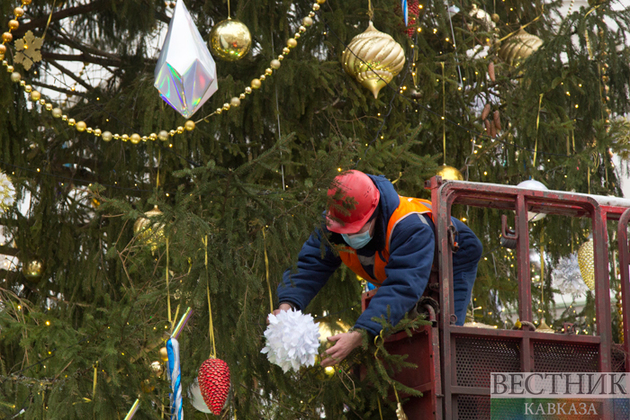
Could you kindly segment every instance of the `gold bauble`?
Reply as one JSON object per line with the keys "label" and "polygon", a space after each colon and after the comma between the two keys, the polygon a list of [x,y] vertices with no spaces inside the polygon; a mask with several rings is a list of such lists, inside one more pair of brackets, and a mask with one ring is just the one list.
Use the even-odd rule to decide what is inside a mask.
{"label": "gold bauble", "polygon": [[444,165],[439,168],[435,175],[441,176],[443,180],[450,180],[463,181],[464,177],[459,170],[451,166]]}
{"label": "gold bauble", "polygon": [[163,366],[161,362],[159,361],[153,361],[150,366],[151,366],[151,370],[155,373],[155,375],[159,377],[162,375],[163,371]]}
{"label": "gold bauble", "polygon": [[527,58],[541,46],[543,42],[539,37],[528,33],[523,29],[521,28],[518,32],[503,42],[498,54],[500,58],[510,65],[517,67],[519,62]]}
{"label": "gold bauble", "polygon": [[29,279],[37,279],[42,276],[44,270],[42,261],[37,260],[31,260],[22,265],[22,271],[25,277]]}
{"label": "gold bauble", "polygon": [[158,217],[163,214],[156,204],[153,209],[144,213],[146,217],[140,217],[134,224],[133,230],[135,235],[141,243],[149,245],[152,251],[165,242],[164,229],[164,224],[153,222],[150,218]]}
{"label": "gold bauble", "polygon": [[166,347],[163,347],[159,349],[159,355],[162,361],[167,362],[168,360],[168,352]]}
{"label": "gold bauble", "polygon": [[214,55],[226,61],[235,61],[244,57],[250,50],[252,41],[250,32],[246,25],[237,20],[227,19],[215,25],[212,29],[210,35],[210,47]]}
{"label": "gold bauble", "polygon": [[351,327],[343,322],[338,320],[334,321],[327,319],[323,319],[318,322],[320,337],[319,335],[320,344],[326,344],[330,342],[327,339],[327,338],[338,334],[347,332]]}
{"label": "gold bauble", "polygon": [[587,286],[590,290],[594,290],[595,285],[594,274],[594,261],[593,240],[591,239],[581,245],[578,251],[578,263],[580,270],[582,278]]}
{"label": "gold bauble", "polygon": [[555,330],[546,324],[546,322],[543,318],[540,323],[540,324],[536,330],[536,332],[549,333],[555,333]]}
{"label": "gold bauble", "polygon": [[342,61],[345,71],[372,92],[376,99],[379,91],[391,81],[403,68],[405,61],[405,55],[402,46],[389,35],[379,31],[370,23],[365,32],[354,37],[348,45],[342,56]]}

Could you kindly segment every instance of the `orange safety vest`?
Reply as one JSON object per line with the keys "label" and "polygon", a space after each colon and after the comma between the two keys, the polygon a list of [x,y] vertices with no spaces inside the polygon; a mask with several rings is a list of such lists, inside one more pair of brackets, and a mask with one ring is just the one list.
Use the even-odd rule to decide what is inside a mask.
{"label": "orange safety vest", "polygon": [[390,217],[387,228],[385,249],[381,251],[377,251],[374,257],[374,271],[375,279],[368,275],[361,263],[355,249],[348,246],[342,246],[338,248],[343,263],[351,269],[357,275],[374,284],[380,285],[387,277],[385,272],[385,268],[389,260],[390,241],[392,232],[399,222],[408,216],[414,214],[429,214],[434,221],[430,201],[422,199],[399,196],[400,204]]}

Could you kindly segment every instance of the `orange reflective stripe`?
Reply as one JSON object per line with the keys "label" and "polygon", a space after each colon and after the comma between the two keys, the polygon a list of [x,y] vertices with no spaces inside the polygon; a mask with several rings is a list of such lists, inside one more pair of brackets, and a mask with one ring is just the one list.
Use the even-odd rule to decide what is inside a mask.
{"label": "orange reflective stripe", "polygon": [[399,205],[390,218],[388,223],[386,235],[386,244],[385,249],[379,252],[377,251],[374,257],[374,274],[377,279],[372,279],[366,272],[361,263],[354,249],[350,247],[342,247],[340,250],[340,256],[345,265],[349,267],[355,274],[377,285],[382,283],[387,278],[385,269],[389,260],[391,234],[398,223],[408,216],[414,214],[429,214],[432,220],[434,220],[430,201],[416,198],[399,196],[400,201]]}

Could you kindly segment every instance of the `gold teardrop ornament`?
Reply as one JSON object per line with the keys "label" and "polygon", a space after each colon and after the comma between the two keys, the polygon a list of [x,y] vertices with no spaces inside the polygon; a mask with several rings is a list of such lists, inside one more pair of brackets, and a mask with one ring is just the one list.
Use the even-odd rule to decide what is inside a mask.
{"label": "gold teardrop ornament", "polygon": [[522,27],[518,32],[504,41],[498,53],[500,58],[510,65],[517,67],[521,61],[527,58],[543,44],[542,40],[537,36],[527,33]]}
{"label": "gold teardrop ornament", "polygon": [[405,63],[405,55],[402,46],[389,35],[379,31],[370,22],[366,31],[354,37],[348,45],[342,56],[342,61],[345,71],[352,76],[362,85],[371,91],[376,99],[380,90],[388,84],[402,69]]}
{"label": "gold teardrop ornament", "polygon": [[578,263],[580,270],[582,278],[589,289],[593,291],[595,286],[594,275],[594,259],[593,240],[591,239],[581,245],[578,251]]}

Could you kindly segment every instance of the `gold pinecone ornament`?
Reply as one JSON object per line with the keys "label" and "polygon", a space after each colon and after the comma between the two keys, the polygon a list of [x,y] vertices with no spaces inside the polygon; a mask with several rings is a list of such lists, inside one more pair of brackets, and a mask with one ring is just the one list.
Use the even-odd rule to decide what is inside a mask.
{"label": "gold pinecone ornament", "polygon": [[594,290],[595,285],[594,274],[594,255],[593,240],[591,239],[581,245],[578,251],[578,263],[580,270],[582,278],[587,286],[590,290]]}
{"label": "gold pinecone ornament", "polygon": [[539,48],[543,43],[539,37],[528,33],[523,29],[521,28],[518,32],[510,37],[502,44],[498,54],[500,58],[510,65],[517,67],[520,61],[524,60]]}
{"label": "gold pinecone ornament", "polygon": [[348,45],[342,56],[342,61],[345,71],[373,93],[377,99],[379,91],[391,81],[403,68],[405,61],[405,55],[402,46],[389,35],[377,30],[370,21],[366,31],[354,37]]}

